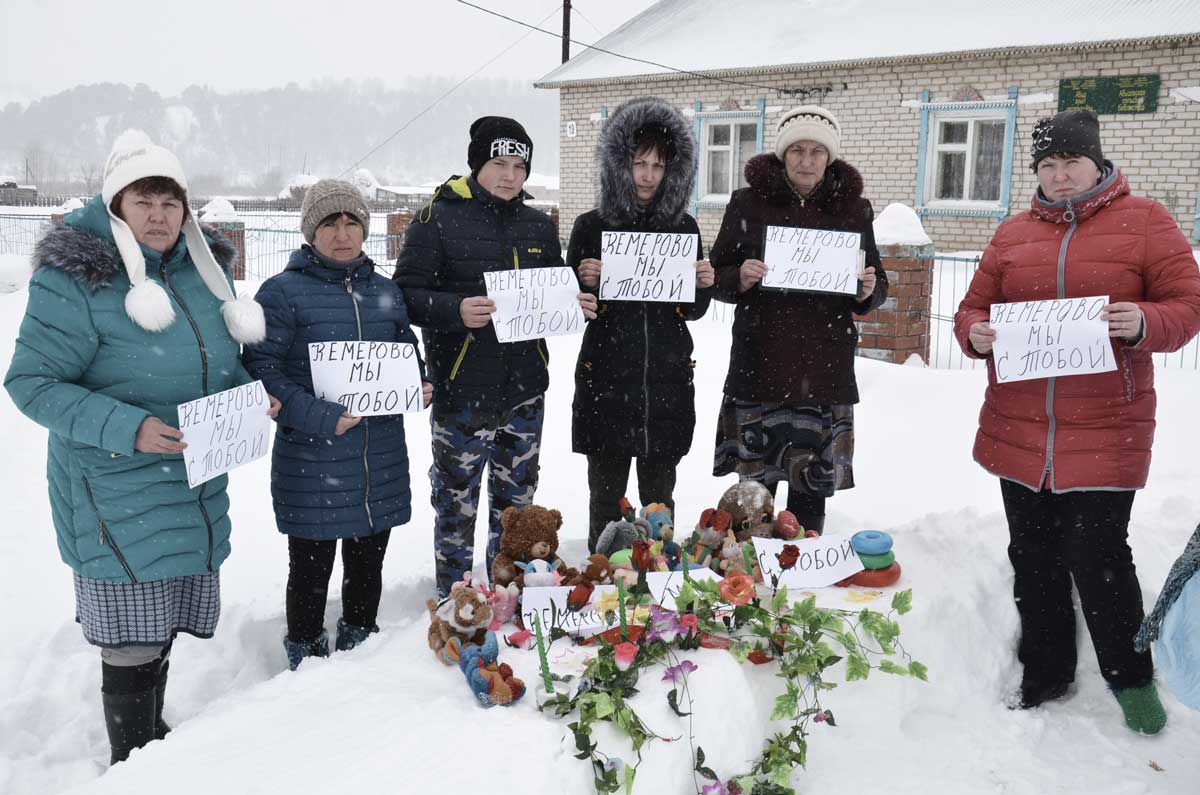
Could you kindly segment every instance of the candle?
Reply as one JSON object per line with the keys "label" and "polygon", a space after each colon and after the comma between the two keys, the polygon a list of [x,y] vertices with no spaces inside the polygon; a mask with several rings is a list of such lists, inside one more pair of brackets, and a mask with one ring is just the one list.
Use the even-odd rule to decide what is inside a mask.
{"label": "candle", "polygon": [[539,614],[535,612],[534,619],[536,641],[539,657],[540,670],[543,681],[544,687],[547,693],[553,692],[553,688],[547,658],[541,623]]}
{"label": "candle", "polygon": [[682,554],[681,555],[683,567],[683,579],[685,582],[689,580],[689,553],[685,550],[681,550]]}
{"label": "candle", "polygon": [[626,596],[623,580],[619,577],[617,578],[618,600],[618,610],[620,626],[620,634],[623,641],[627,639]]}

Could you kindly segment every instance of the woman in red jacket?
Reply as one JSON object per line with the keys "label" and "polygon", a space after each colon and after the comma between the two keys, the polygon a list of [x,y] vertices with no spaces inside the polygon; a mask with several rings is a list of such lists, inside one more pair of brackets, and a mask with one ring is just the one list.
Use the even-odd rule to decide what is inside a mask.
{"label": "woman in red jacket", "polygon": [[[1130,729],[1148,734],[1159,732],[1167,719],[1154,687],[1151,655],[1134,651],[1133,640],[1143,616],[1141,593],[1126,532],[1135,491],[1146,483],[1154,430],[1155,397],[1151,353],[1180,349],[1200,330],[1200,276],[1188,242],[1166,209],[1152,200],[1133,196],[1124,175],[1102,156],[1097,115],[1090,111],[1072,111],[1039,121],[1033,132],[1032,167],[1040,182],[1030,210],[1003,222],[987,248],[954,322],[957,338],[967,356],[988,359],[989,382],[974,448],[974,459],[999,478],[1010,532],[1009,556],[1015,573],[1014,593],[1021,622],[1019,657],[1024,672],[1016,707],[1029,708],[1065,695],[1074,677],[1076,658],[1072,578],[1075,583],[1103,675],[1116,696]],[[991,304],[1108,295],[1101,318],[1107,321],[1117,369],[1109,372],[999,383],[991,353],[997,333],[987,324]]]}

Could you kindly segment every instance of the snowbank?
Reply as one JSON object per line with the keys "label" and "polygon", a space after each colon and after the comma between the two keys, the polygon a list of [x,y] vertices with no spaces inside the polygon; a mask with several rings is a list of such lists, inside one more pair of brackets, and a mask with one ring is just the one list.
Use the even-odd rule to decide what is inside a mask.
{"label": "snowbank", "polygon": [[279,199],[302,198],[308,187],[320,180],[319,177],[308,174],[298,174],[292,177],[278,195]]}
{"label": "snowbank", "polygon": [[[161,789],[167,781],[172,793],[327,791],[348,792],[469,792],[484,787],[524,793],[590,793],[590,777],[564,724],[539,714],[530,699],[510,709],[477,707],[458,671],[437,663],[426,646],[426,598],[433,590],[428,423],[423,416],[406,420],[413,484],[413,521],[394,532],[385,567],[379,633],[361,648],[287,672],[282,648],[286,539],[274,530],[267,459],[232,473],[233,554],[222,570],[223,615],[214,640],[178,639],[173,653],[166,716],[176,731],[110,771],[101,712],[97,652],[85,644],[74,621],[70,571],[58,561],[45,491],[44,432],[0,400],[0,449],[15,451],[0,462],[0,489],[6,520],[0,527],[0,560],[11,562],[0,579],[0,604],[26,607],[0,612],[0,792],[128,793]],[[861,359],[857,365],[862,401],[856,408],[856,487],[830,500],[827,533],[876,528],[890,531],[916,608],[901,620],[905,648],[929,667],[930,683],[872,675],[869,681],[843,684],[825,697],[838,726],[817,725],[810,739],[809,766],[798,781],[802,792],[985,795],[1193,793],[1200,776],[1200,717],[1164,693],[1170,723],[1157,739],[1132,736],[1102,681],[1086,632],[1081,639],[1076,692],[1061,702],[1027,713],[1004,710],[1000,700],[1019,678],[1015,654],[1017,625],[998,484],[969,459],[985,373],[902,367]],[[1134,504],[1130,537],[1148,605],[1200,516],[1194,452],[1200,445],[1200,426],[1192,421],[1198,373],[1159,371],[1159,431],[1149,485]],[[773,728],[764,720],[779,684],[769,667],[737,666],[725,652],[696,651],[694,736],[712,766],[725,775],[743,767]],[[579,337],[550,339],[552,365],[538,502],[564,511],[560,553],[571,563],[586,555],[586,461],[570,451],[570,406]],[[691,325],[696,341],[697,426],[693,448],[681,464],[676,494],[680,527],[689,527],[734,479],[711,477],[712,446],[731,329],[710,317]],[[692,793],[686,722],[668,712],[663,685],[649,672],[635,703],[653,730],[679,742],[649,744],[635,792],[645,795]],[[0,368],[9,360],[25,297],[0,295]],[[503,649],[500,658],[531,682],[537,653]],[[558,642],[550,654],[560,671],[578,667],[584,654]],[[331,629],[340,614],[340,577],[332,577],[326,623]],[[600,735],[602,748],[625,747]]]}
{"label": "snowbank", "polygon": [[217,198],[208,202],[199,212],[199,220],[208,223],[226,223],[237,222],[241,220],[233,205],[229,200],[222,198]]}
{"label": "snowbank", "polygon": [[919,246],[930,245],[932,241],[925,231],[919,217],[911,207],[900,203],[891,203],[875,219],[873,224],[875,241],[878,246],[891,245],[902,245]]}
{"label": "snowbank", "polygon": [[32,273],[32,265],[29,257],[25,255],[9,254],[0,254],[0,293],[6,293],[24,290]]}

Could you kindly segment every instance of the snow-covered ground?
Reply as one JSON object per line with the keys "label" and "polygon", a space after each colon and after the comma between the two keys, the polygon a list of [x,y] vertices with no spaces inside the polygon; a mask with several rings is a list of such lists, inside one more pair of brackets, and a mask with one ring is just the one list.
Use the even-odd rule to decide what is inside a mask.
{"label": "snow-covered ground", "polygon": [[[459,672],[442,666],[427,649],[425,599],[433,590],[428,424],[415,416],[408,423],[415,500],[413,521],[393,533],[379,621],[384,631],[359,649],[287,671],[282,648],[286,545],[273,526],[266,459],[232,474],[233,555],[222,570],[224,610],[215,640],[180,637],[174,650],[166,716],[176,731],[111,770],[101,714],[98,653],[84,642],[74,621],[70,572],[58,559],[45,491],[45,434],[0,397],[1,489],[8,519],[0,531],[0,714],[0,793],[90,792],[265,793],[311,790],[361,793],[503,791],[538,793],[590,793],[589,767],[573,758],[573,742],[563,723],[540,715],[529,699],[509,709],[477,707]],[[970,461],[970,448],[985,378],[983,372],[934,370],[858,360],[857,487],[831,500],[828,532],[876,528],[891,531],[916,607],[902,622],[904,646],[929,667],[929,683],[879,675],[837,688],[823,702],[837,714],[837,728],[816,724],[800,791],[1041,795],[1048,793],[1195,793],[1200,779],[1200,718],[1163,691],[1170,724],[1158,738],[1136,737],[1124,727],[1117,704],[1104,687],[1085,632],[1075,693],[1065,700],[1031,712],[1009,712],[1000,701],[1020,676],[1014,656],[1017,629],[998,484]],[[1159,431],[1149,486],[1135,502],[1130,534],[1148,605],[1200,516],[1196,371],[1159,372]],[[738,666],[725,651],[694,652],[695,736],[712,767],[725,776],[744,769],[771,728],[765,719],[779,684],[768,667]],[[585,461],[570,451],[571,375],[579,337],[551,339],[552,372],[538,502],[565,512],[561,553],[572,563],[584,557],[586,530]],[[692,452],[682,463],[677,494],[680,526],[691,526],[731,481],[710,476],[711,448],[729,346],[729,324],[711,316],[695,323],[699,423]],[[665,795],[692,792],[687,742],[649,745],[635,791]],[[648,676],[635,704],[659,735],[685,738],[687,726],[669,712],[658,677]],[[20,292],[0,296],[0,365],[7,366],[26,297]],[[503,649],[501,657],[530,682],[536,672],[536,653]],[[577,667],[582,657],[559,642],[551,652],[561,670]],[[327,618],[331,628],[339,615],[339,578],[334,576]]]}

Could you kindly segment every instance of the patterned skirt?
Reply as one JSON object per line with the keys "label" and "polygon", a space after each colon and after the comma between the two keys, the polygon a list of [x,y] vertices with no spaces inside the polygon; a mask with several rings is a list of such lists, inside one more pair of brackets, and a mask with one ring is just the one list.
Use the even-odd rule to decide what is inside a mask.
{"label": "patterned skirt", "polygon": [[852,463],[854,447],[853,404],[788,404],[741,401],[727,395],[723,398],[718,423],[713,475],[720,476],[736,472],[741,480],[757,480],[773,490],[779,481],[787,481],[790,490],[829,498],[838,490],[854,487]]}
{"label": "patterned skirt", "polygon": [[175,577],[157,581],[130,584],[88,578],[75,574],[76,619],[82,628],[85,639],[93,645],[111,648],[131,645],[148,646],[164,645],[180,631],[202,638],[213,637],[220,613],[220,595],[219,572],[205,574]]}

